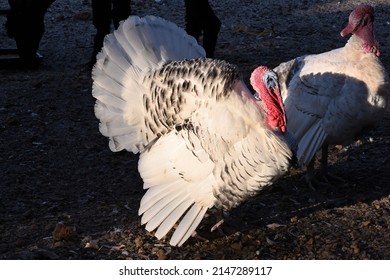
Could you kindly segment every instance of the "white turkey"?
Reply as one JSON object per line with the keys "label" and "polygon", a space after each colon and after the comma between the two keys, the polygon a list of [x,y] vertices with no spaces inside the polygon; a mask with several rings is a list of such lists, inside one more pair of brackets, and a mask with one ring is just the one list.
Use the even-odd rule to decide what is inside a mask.
{"label": "white turkey", "polygon": [[[328,183],[331,178],[338,178],[327,173],[328,144],[349,144],[363,133],[378,124],[385,112],[390,91],[389,86],[389,76],[380,60],[379,45],[375,38],[373,25],[374,17],[374,9],[368,5],[358,5],[350,15],[348,24],[341,32],[341,36],[352,35],[344,47],[320,54],[302,56],[282,64],[274,69],[278,75],[288,121],[288,129],[294,136],[298,144],[297,158],[301,165],[307,166],[306,181],[313,189],[315,184]],[[316,181],[314,174],[314,161],[316,152],[322,148],[321,171],[323,178],[322,182]]]}
{"label": "white turkey", "polygon": [[[223,61],[204,58],[204,51],[195,40],[174,24],[163,19],[151,16],[141,18],[132,16],[122,23],[117,31],[107,36],[92,73],[93,81],[93,95],[96,99],[95,112],[100,122],[100,132],[109,138],[109,146],[112,151],[126,150],[135,153],[140,153],[138,168],[147,190],[140,203],[139,214],[148,231],[155,230],[155,236],[160,239],[176,228],[170,240],[171,245],[182,245],[194,232],[209,208],[214,207],[225,210],[235,207],[278,179],[288,170],[293,154],[287,141],[285,112],[280,93],[276,74],[268,67],[259,67],[252,73],[251,82],[259,98],[252,94],[241,79],[236,67]],[[290,145],[294,145],[293,139],[289,139]]]}

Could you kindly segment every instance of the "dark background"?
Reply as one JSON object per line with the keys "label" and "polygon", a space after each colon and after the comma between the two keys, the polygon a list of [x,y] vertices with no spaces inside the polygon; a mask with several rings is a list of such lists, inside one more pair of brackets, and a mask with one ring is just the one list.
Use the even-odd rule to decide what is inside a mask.
{"label": "dark background", "polygon": [[[92,51],[94,30],[91,19],[91,7],[87,0],[56,0],[46,14],[46,29],[39,51],[44,57],[43,64],[36,70],[20,70],[0,69],[0,259],[247,259],[390,259],[390,253],[390,116],[388,112],[378,128],[352,146],[331,149],[330,170],[348,181],[344,186],[321,187],[314,191],[308,189],[302,179],[303,171],[294,169],[270,189],[232,212],[227,221],[233,233],[226,236],[208,233],[209,226],[215,222],[213,215],[205,219],[199,228],[200,234],[208,238],[209,243],[191,239],[180,248],[171,248],[167,240],[158,241],[140,225],[140,219],[137,214],[140,199],[144,193],[137,169],[137,156],[127,152],[113,153],[108,149],[108,141],[98,132],[98,122],[93,113],[94,101],[91,95],[91,80],[87,65]],[[238,65],[246,81],[254,68],[261,64],[273,67],[284,61],[306,53],[317,53],[343,46],[347,39],[340,37],[339,33],[346,23],[349,14],[360,1],[320,1],[271,0],[263,1],[224,0],[210,2],[223,24],[214,56]],[[139,16],[150,14],[164,17],[184,28],[184,4],[180,1],[138,1],[133,1],[132,11]],[[390,3],[386,0],[364,2],[375,6],[377,38],[382,46],[382,60],[388,71],[390,63]],[[6,18],[0,17],[0,48],[14,47],[14,42],[7,37],[3,24]],[[1,1],[0,9],[7,8],[7,1]]]}

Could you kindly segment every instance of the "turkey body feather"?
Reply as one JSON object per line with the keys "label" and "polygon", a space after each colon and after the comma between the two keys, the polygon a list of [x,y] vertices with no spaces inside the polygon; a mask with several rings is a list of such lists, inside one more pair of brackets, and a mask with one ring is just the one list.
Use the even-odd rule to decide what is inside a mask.
{"label": "turkey body feather", "polygon": [[226,62],[204,58],[204,51],[195,40],[175,25],[160,18],[148,16],[144,18],[130,17],[112,34],[106,37],[102,51],[93,70],[93,95],[96,99],[95,113],[100,122],[100,132],[109,138],[111,151],[127,150],[140,155],[138,168],[147,190],[141,201],[139,212],[142,217],[141,222],[150,231],[156,230],[155,237],[162,238],[178,223],[170,241],[171,245],[182,245],[196,229],[208,209],[214,207],[230,210],[272,183],[286,172],[289,166],[292,153],[282,134],[265,123],[265,111],[257,102],[242,80],[236,67]]}

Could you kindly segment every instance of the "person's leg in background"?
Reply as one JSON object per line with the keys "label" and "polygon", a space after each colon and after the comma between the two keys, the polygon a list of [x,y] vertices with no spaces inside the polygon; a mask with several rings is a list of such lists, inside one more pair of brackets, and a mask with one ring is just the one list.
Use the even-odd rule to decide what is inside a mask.
{"label": "person's leg in background", "polygon": [[202,12],[200,2],[197,0],[185,0],[185,15],[186,25],[185,29],[188,34],[192,36],[193,36],[198,42],[202,33],[201,20],[201,16]]}
{"label": "person's leg in background", "polygon": [[203,31],[203,46],[206,52],[206,57],[214,58],[214,52],[216,45],[218,34],[220,30],[221,23],[218,17],[217,17],[209,4],[208,0],[185,0],[185,9],[186,13],[185,17],[186,21],[186,32],[197,40],[199,41]]}
{"label": "person's leg in background", "polygon": [[93,65],[96,61],[96,55],[99,53],[103,46],[104,37],[111,32],[111,24],[112,18],[111,9],[112,5],[111,0],[92,0],[92,10],[93,24],[96,29],[96,33],[94,37],[94,42],[93,51],[90,64]]}
{"label": "person's leg in background", "polygon": [[208,1],[201,1],[204,2],[208,2],[204,4],[204,21],[202,26],[203,30],[203,46],[206,52],[206,56],[211,58],[214,57],[214,53],[217,41],[217,40],[221,25],[221,21],[219,19],[215,14],[213,10],[209,4]]}
{"label": "person's leg in background", "polygon": [[131,14],[131,1],[129,0],[112,0],[113,2],[112,17],[115,29],[117,29],[119,25],[119,24],[122,20],[126,20]]}
{"label": "person's leg in background", "polygon": [[54,0],[42,0],[38,1],[30,0],[9,0],[9,4],[11,8],[7,16],[7,21],[6,26],[9,36],[15,39],[19,55],[23,66],[31,67],[35,67],[39,65],[40,59],[37,55],[39,45],[45,30],[44,17],[47,10]]}

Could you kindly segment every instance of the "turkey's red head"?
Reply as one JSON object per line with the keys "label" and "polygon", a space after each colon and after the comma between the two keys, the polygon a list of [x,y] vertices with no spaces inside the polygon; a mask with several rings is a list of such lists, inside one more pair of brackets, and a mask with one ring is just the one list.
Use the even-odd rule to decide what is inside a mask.
{"label": "turkey's red head", "polygon": [[373,25],[374,19],[374,10],[372,6],[363,4],[358,6],[351,12],[347,26],[339,34],[344,37],[349,34],[353,34],[359,37],[363,42],[362,48],[365,53],[373,53],[377,56],[380,56],[379,47],[379,43],[376,41],[374,31]]}
{"label": "turkey's red head", "polygon": [[283,134],[286,130],[286,115],[284,106],[280,92],[278,78],[275,72],[269,68],[265,66],[260,66],[253,71],[250,78],[250,81],[253,88],[257,93],[259,98],[263,104],[263,106],[267,113],[266,121],[271,127],[275,128],[279,128]]}

